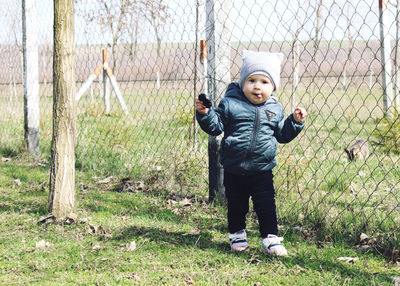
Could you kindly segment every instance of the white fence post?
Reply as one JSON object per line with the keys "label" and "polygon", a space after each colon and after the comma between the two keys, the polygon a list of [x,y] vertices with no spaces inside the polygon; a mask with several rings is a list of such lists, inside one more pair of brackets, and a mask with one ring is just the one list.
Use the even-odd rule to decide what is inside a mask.
{"label": "white fence post", "polygon": [[40,143],[39,136],[40,124],[39,101],[38,61],[37,18],[36,0],[22,0],[22,20],[23,42],[23,67],[24,89],[24,123],[25,141],[28,151],[37,154],[40,152]]}
{"label": "white fence post", "polygon": [[393,96],[392,73],[391,50],[390,35],[389,30],[390,26],[389,19],[389,11],[387,6],[388,4],[388,0],[379,0],[379,14],[380,30],[381,52],[382,73],[383,89],[383,104],[384,112],[390,114],[390,110],[393,106]]}
{"label": "white fence post", "polygon": [[[230,73],[230,40],[231,32],[229,20],[229,15],[231,0],[206,0],[206,30],[208,61],[208,93],[214,106],[217,106],[231,80]],[[219,159],[219,152],[221,141],[221,137],[209,136],[208,148],[209,156],[209,199],[212,200],[217,196],[221,201],[225,201],[225,193],[223,183],[223,169]]]}

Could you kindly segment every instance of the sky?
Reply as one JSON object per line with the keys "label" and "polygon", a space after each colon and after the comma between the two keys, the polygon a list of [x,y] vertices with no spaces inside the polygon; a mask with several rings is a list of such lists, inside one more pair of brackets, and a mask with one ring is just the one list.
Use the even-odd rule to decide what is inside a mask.
{"label": "sky", "polygon": [[[292,41],[297,32],[299,40],[308,40],[315,36],[316,16],[316,8],[318,0],[305,1],[297,0],[231,0],[229,8],[231,35],[231,42],[262,41]],[[339,40],[348,38],[349,32],[347,28],[350,18],[350,35],[355,40],[374,40],[379,39],[379,17],[378,0],[323,0],[322,13],[321,33],[322,39],[328,40],[332,39]],[[162,35],[162,42],[194,42],[196,34],[196,0],[167,0],[166,2],[170,10],[171,23],[165,25]],[[0,23],[3,28],[0,34],[0,44],[21,43],[21,0],[0,0],[0,5],[5,8],[0,10]],[[75,40],[77,44],[103,44],[111,42],[111,35],[94,22],[87,23],[87,17],[76,16],[75,21],[76,35]],[[40,44],[52,43],[53,5],[52,0],[37,0],[38,40]],[[199,2],[199,38],[205,38],[206,17],[205,0]],[[390,25],[391,37],[395,39],[396,29],[395,21],[396,9],[396,0],[390,0],[388,7],[389,11],[388,16]],[[148,24],[141,23],[142,32],[138,42],[155,42],[154,32]],[[76,6],[77,10],[87,10],[94,7],[94,0],[83,1],[85,6]],[[130,42],[129,38],[125,37],[121,41]],[[223,11],[218,11],[217,15],[222,15]]]}

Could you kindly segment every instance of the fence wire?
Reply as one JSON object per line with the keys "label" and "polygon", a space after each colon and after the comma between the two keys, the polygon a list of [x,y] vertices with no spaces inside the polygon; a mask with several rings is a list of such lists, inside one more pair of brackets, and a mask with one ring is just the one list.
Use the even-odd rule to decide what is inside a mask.
{"label": "fence wire", "polygon": [[[309,113],[305,129],[296,140],[278,148],[278,166],[274,169],[280,224],[292,226],[307,226],[328,237],[343,234],[356,240],[362,232],[386,238],[395,244],[400,225],[399,116],[397,110],[399,100],[398,49],[398,3],[390,0],[382,16],[378,1],[337,1],[329,0],[301,1],[237,0],[225,2],[215,14],[227,19],[229,54],[229,76],[232,81],[238,80],[242,49],[280,51],[285,55],[281,76],[281,88],[276,93],[288,116],[296,105],[305,107]],[[208,168],[207,137],[194,122],[193,99],[201,90],[205,80],[220,80],[203,76],[199,50],[200,40],[207,40],[211,27],[207,21],[207,2],[150,0],[146,1],[89,0],[75,2],[75,65],[77,100],[77,129],[76,165],[78,169],[90,172],[96,177],[129,176],[134,180],[143,180],[149,187],[157,185],[181,196],[207,197]],[[20,1],[2,0],[0,23],[4,29],[0,36],[0,62],[3,67],[0,77],[0,149],[3,157],[15,155],[24,143],[24,110],[22,50],[22,14]],[[53,2],[36,0],[40,109],[40,152],[49,155],[52,132],[53,70]],[[357,140],[366,140],[369,151],[353,149],[356,160],[349,160],[345,151]]]}

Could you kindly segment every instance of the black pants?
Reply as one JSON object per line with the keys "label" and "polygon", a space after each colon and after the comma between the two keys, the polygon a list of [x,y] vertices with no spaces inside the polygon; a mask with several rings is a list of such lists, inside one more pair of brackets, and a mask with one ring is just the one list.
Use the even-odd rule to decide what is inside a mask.
{"label": "black pants", "polygon": [[228,203],[228,229],[230,234],[246,228],[246,215],[249,210],[249,198],[251,197],[253,202],[253,206],[258,218],[260,233],[261,237],[265,237],[269,234],[273,234],[278,235],[275,199],[275,192],[273,184],[273,175],[271,170],[263,173],[252,175],[238,175],[225,172],[224,179],[225,190]]}

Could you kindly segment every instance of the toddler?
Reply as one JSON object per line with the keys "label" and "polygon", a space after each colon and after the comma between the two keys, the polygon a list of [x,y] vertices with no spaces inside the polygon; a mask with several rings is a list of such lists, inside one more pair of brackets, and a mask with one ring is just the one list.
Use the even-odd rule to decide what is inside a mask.
{"label": "toddler", "polygon": [[278,102],[273,92],[279,89],[281,64],[283,57],[282,53],[259,52],[244,50],[242,59],[243,61],[240,73],[240,80],[229,84],[224,97],[217,108],[207,108],[201,100],[196,99],[196,117],[201,128],[207,133],[214,136],[224,133],[221,143],[221,162],[224,168],[224,183],[228,206],[228,220],[229,240],[231,251],[242,251],[249,248],[246,235],[246,215],[249,210],[249,200],[251,196],[258,220],[261,239],[261,252],[283,256],[287,255],[287,250],[281,243],[283,238],[278,236],[277,220],[272,170],[276,164],[276,157],[277,143],[287,143],[294,139],[304,127],[304,121],[308,114],[302,107],[297,107],[291,115],[284,119],[283,108]]}

